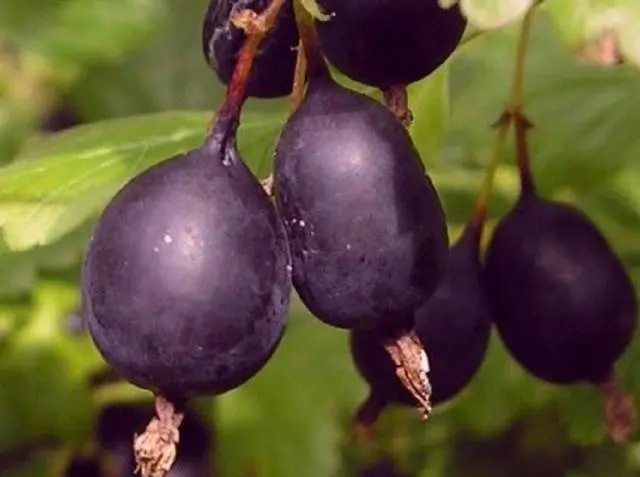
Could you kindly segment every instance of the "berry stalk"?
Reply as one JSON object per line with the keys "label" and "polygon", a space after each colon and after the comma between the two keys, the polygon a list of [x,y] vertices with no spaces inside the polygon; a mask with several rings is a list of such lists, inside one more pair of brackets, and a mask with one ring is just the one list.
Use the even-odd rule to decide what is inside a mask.
{"label": "berry stalk", "polygon": [[493,126],[497,129],[495,140],[492,149],[491,159],[486,167],[484,179],[470,218],[463,233],[475,235],[476,243],[479,245],[485,221],[496,172],[499,165],[502,159],[507,136],[511,122],[508,113],[503,113]]}
{"label": "berry stalk", "polygon": [[532,6],[523,19],[522,25],[517,47],[516,59],[511,87],[510,100],[507,111],[514,126],[515,139],[516,145],[516,158],[520,174],[521,188],[523,194],[531,194],[535,193],[535,188],[531,174],[529,155],[526,137],[526,132],[533,125],[523,113],[524,101],[524,84],[526,51],[528,46],[534,10]]}
{"label": "berry stalk", "polygon": [[522,189],[533,192],[534,187],[530,173],[528,151],[525,134],[527,129],[531,124],[522,113],[524,101],[524,69],[534,9],[532,6],[523,19],[517,46],[514,69],[512,75],[509,98],[507,106],[494,125],[497,130],[490,161],[486,168],[485,176],[473,211],[464,233],[477,233],[479,242],[481,238],[481,230],[484,224],[497,169],[502,159],[507,136],[512,123],[515,131],[517,158]]}
{"label": "berry stalk", "polygon": [[413,119],[413,114],[409,107],[408,95],[406,85],[396,85],[382,90],[384,97],[384,101],[388,108],[407,129],[411,126]]}
{"label": "berry stalk", "polygon": [[301,39],[298,44],[297,55],[291,98],[291,112],[295,111],[301,102],[304,94],[304,89],[306,82],[307,61],[302,41]]}
{"label": "berry stalk", "polygon": [[[329,77],[330,73],[323,55],[319,47],[312,17],[303,6],[296,1],[294,6],[300,39],[302,54],[305,58],[306,70],[309,79],[317,77]],[[302,98],[302,92],[300,92],[298,97]]]}
{"label": "berry stalk", "polygon": [[296,22],[300,38],[298,44],[296,65],[292,90],[291,95],[291,111],[295,111],[303,99],[306,82],[307,68],[307,59],[304,42],[306,36],[306,42],[315,41],[315,35],[312,39],[308,36],[313,33],[313,19],[300,0],[294,0],[293,3]]}
{"label": "berry stalk", "polygon": [[226,90],[225,99],[215,115],[209,127],[207,135],[211,137],[216,137],[220,134],[230,136],[237,127],[242,107],[246,99],[246,87],[249,75],[251,71],[257,51],[260,44],[274,24],[278,14],[286,0],[271,0],[269,6],[260,14],[248,9],[239,12],[230,19],[235,26],[244,30],[247,36],[239,53],[236,65],[231,79]]}

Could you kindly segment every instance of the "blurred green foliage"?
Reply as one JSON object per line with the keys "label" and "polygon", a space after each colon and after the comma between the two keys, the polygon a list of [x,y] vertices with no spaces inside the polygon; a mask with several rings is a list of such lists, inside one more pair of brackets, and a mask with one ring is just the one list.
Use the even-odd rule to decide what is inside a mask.
{"label": "blurred green foliage", "polygon": [[[142,403],[148,418],[150,394],[113,380],[87,336],[69,324],[79,304],[78,270],[91,225],[106,202],[129,178],[158,161],[197,145],[223,92],[200,52],[200,24],[207,0],[0,0],[0,183],[0,474],[4,476],[91,476],[81,458],[117,454],[145,424],[124,413],[119,444],[104,454],[104,412],[123,403]],[[345,333],[320,324],[295,300],[288,330],[280,349],[262,372],[243,387],[215,399],[198,399],[191,411],[209,426],[213,439],[205,472],[179,475],[298,477],[352,476],[381,459],[391,459],[405,475],[425,477],[506,476],[599,477],[640,475],[638,436],[624,449],[612,445],[604,433],[601,397],[591,388],[580,386],[561,389],[540,382],[522,372],[495,337],[483,367],[471,386],[424,424],[412,410],[389,409],[380,421],[374,446],[355,441],[349,430],[350,415],[367,392],[350,362]],[[543,194],[576,202],[597,222],[636,278],[640,279],[640,107],[640,13],[637,0],[582,1],[546,0],[538,9],[526,69],[526,110],[537,127],[530,133],[534,173]],[[464,44],[444,68],[408,89],[415,120],[411,132],[445,204],[453,239],[467,218],[479,188],[493,138],[491,126],[505,106],[519,18],[534,1],[461,0],[472,26]],[[246,161],[258,176],[268,175],[274,142],[287,114],[288,101],[249,101],[243,116],[239,145]],[[626,63],[613,67],[585,63],[574,53],[606,31],[620,43]],[[519,188],[515,165],[508,158],[498,170],[489,224],[507,210]],[[640,392],[640,349],[637,338],[618,367],[622,383],[633,392]],[[53,135],[38,126],[60,104],[72,109],[84,124]],[[105,457],[104,475],[119,476],[124,465]],[[348,85],[371,92],[342,78]]]}

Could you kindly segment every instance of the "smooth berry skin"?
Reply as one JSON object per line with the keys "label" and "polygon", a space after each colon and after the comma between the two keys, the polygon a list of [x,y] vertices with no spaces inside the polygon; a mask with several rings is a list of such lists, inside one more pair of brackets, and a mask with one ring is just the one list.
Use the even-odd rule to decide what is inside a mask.
{"label": "smooth berry skin", "polygon": [[316,20],[315,24],[320,45],[328,60],[342,73],[354,80],[384,89],[392,86],[405,85],[421,80],[431,74],[449,58],[459,44],[467,23],[457,4],[447,9],[440,8],[437,0],[318,0],[318,4],[323,11],[330,16],[329,20]]}
{"label": "smooth berry skin", "polygon": [[[477,229],[469,227],[450,249],[445,276],[436,291],[416,312],[414,319],[414,330],[427,353],[430,369],[428,376],[432,388],[431,403],[437,405],[449,401],[458,395],[470,384],[482,365],[488,348],[492,327],[492,319],[483,279],[482,267],[479,260],[478,245],[479,238]],[[386,403],[407,406],[416,406],[415,399],[398,379],[394,364],[383,346],[384,337],[374,332],[352,332],[350,336],[350,347],[354,363],[359,373],[368,384],[373,395]]]}
{"label": "smooth berry skin", "polygon": [[413,313],[434,291],[443,273],[447,256],[448,238],[444,214],[437,193],[405,128],[383,105],[365,96],[338,85],[329,78],[323,76],[311,78],[305,98],[282,130],[276,150],[274,168],[274,187],[277,206],[284,223],[292,255],[294,285],[304,304],[316,317],[329,325],[345,329],[395,328],[412,321]]}
{"label": "smooth berry skin", "polygon": [[495,230],[486,257],[485,276],[496,326],[504,343],[516,360],[533,375],[551,383],[568,384],[584,381],[599,382],[605,378],[631,341],[637,322],[638,305],[635,290],[628,274],[604,237],[586,215],[574,206],[540,198],[526,191],[511,211],[500,221]]}
{"label": "smooth berry skin", "polygon": [[188,398],[199,395],[223,393],[244,383],[262,368],[274,352],[283,334],[291,286],[286,241],[274,208],[259,184],[232,147],[209,144],[153,166],[136,177],[120,190],[106,208],[96,224],[84,262],[82,281],[83,304],[90,334],[103,357],[120,374],[134,384],[170,398]]}

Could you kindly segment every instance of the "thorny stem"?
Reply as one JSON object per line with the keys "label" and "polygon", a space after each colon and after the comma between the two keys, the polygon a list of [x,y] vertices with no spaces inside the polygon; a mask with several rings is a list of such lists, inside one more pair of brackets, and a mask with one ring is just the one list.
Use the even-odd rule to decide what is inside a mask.
{"label": "thorny stem", "polygon": [[227,87],[224,101],[214,116],[208,129],[208,136],[212,136],[226,132],[229,128],[229,122],[237,122],[241,109],[246,99],[246,87],[249,75],[251,71],[258,47],[274,23],[281,8],[286,0],[271,0],[270,4],[260,15],[249,9],[242,10],[231,19],[235,26],[244,30],[246,35],[243,45],[239,52],[235,68],[231,79]]}
{"label": "thorny stem", "polygon": [[606,427],[613,441],[617,444],[625,444],[630,434],[634,432],[637,422],[637,412],[634,400],[631,396],[624,391],[615,375],[613,370],[603,381],[597,384],[605,399],[605,421]]}
{"label": "thorny stem", "polygon": [[413,115],[409,107],[407,89],[405,85],[396,85],[382,90],[384,97],[384,101],[388,108],[407,129],[411,126],[413,119]]}

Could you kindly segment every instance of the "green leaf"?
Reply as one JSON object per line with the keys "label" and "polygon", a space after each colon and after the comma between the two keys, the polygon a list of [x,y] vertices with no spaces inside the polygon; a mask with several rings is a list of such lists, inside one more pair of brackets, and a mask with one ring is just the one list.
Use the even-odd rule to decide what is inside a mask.
{"label": "green leaf", "polygon": [[365,397],[365,389],[350,360],[346,332],[322,324],[302,309],[297,301],[292,309],[288,330],[280,347],[265,368],[247,384],[217,399],[214,420],[220,438],[218,442],[219,470],[227,477],[241,476],[253,469],[262,477],[280,477],[299,476],[302,471],[306,477],[324,477],[335,474],[339,466],[339,448],[341,436],[339,420],[344,409],[354,412],[359,400]]}
{"label": "green leaf", "polygon": [[78,66],[106,59],[117,59],[137,45],[152,32],[165,11],[163,2],[148,0],[65,0],[61,2],[54,2],[56,8],[41,18],[41,22],[29,25],[31,32],[27,45],[30,52],[42,56],[56,65]]}
{"label": "green leaf", "polygon": [[410,131],[417,148],[421,155],[423,161],[428,167],[438,160],[444,140],[444,133],[449,111],[448,70],[446,64],[424,80],[411,84],[408,88],[409,103],[414,117]]}
{"label": "green leaf", "polygon": [[[535,17],[525,71],[525,111],[534,124],[529,140],[533,174],[542,193],[551,194],[564,188],[580,191],[593,191],[628,165],[636,161],[636,152],[640,147],[640,139],[632,125],[640,121],[640,91],[637,87],[637,72],[629,69],[608,69],[584,64],[560,48],[545,17],[539,15]],[[451,111],[441,163],[467,167],[486,163],[494,136],[491,126],[505,107],[511,78],[517,28],[509,28],[478,39],[451,61]],[[512,169],[513,149],[505,158],[504,170]]]}
{"label": "green leaf", "polygon": [[[115,120],[81,126],[46,138],[33,144],[17,161],[0,169],[0,225],[5,243],[12,250],[24,250],[51,243],[96,215],[117,190],[135,175],[153,164],[198,145],[203,139],[209,115],[201,113],[174,112]],[[268,169],[268,155],[283,118],[274,115],[244,114],[239,134],[241,151],[250,167]]]}
{"label": "green leaf", "polygon": [[497,29],[520,19],[534,3],[535,0],[459,0],[460,7],[463,13],[468,19],[470,24],[481,30]]}
{"label": "green leaf", "polygon": [[56,274],[69,273],[73,276],[77,275],[77,269],[81,261],[86,242],[90,231],[90,227],[84,226],[75,230],[63,238],[48,245],[20,252],[12,252],[4,244],[0,244],[0,299],[14,298],[29,293],[33,284],[41,274]]}
{"label": "green leaf", "polygon": [[601,394],[595,386],[585,385],[576,385],[568,388],[564,387],[559,395],[559,404],[561,420],[567,429],[569,437],[572,443],[580,445],[592,445],[601,443],[607,436],[604,424],[604,402]]}
{"label": "green leaf", "polygon": [[130,178],[152,164],[188,148],[202,138],[204,127],[201,114],[164,114],[151,117],[122,119],[103,124],[91,124],[48,137],[33,145],[18,161],[0,169],[0,224],[5,242],[12,250],[23,250],[53,242],[80,225],[89,217],[95,214],[108,199]]}
{"label": "green leaf", "polygon": [[[160,2],[166,11],[165,21],[159,25],[151,41],[142,48],[118,61],[106,64],[97,64],[89,69],[86,75],[69,91],[70,101],[86,120],[99,120],[112,117],[134,115],[173,110],[213,110],[221,102],[224,92],[223,86],[206,62],[202,52],[200,30],[208,0],[164,0]],[[250,101],[251,103],[274,103],[267,101]]]}
{"label": "green leaf", "polygon": [[0,378],[4,384],[0,389],[0,452],[43,438],[52,437],[61,441],[80,443],[85,442],[93,424],[94,409],[91,395],[86,383],[87,374],[101,366],[102,361],[86,337],[76,338],[65,333],[67,314],[78,305],[78,291],[76,286],[52,282],[42,282],[35,290],[33,296],[33,309],[27,320],[0,350]]}
{"label": "green leaf", "polygon": [[487,355],[481,368],[470,384],[451,405],[451,412],[458,424],[457,428],[486,436],[501,434],[519,416],[541,409],[548,405],[553,399],[555,388],[529,375],[512,357],[504,347],[494,331]]}
{"label": "green leaf", "polygon": [[300,3],[311,16],[314,19],[322,21],[327,21],[331,19],[331,15],[324,12],[319,6],[315,0],[298,0]]}
{"label": "green leaf", "polygon": [[3,477],[58,477],[59,472],[57,472],[60,460],[59,453],[47,451],[37,452],[32,453],[25,458],[15,459],[11,459],[9,463],[9,468],[3,468]]}

